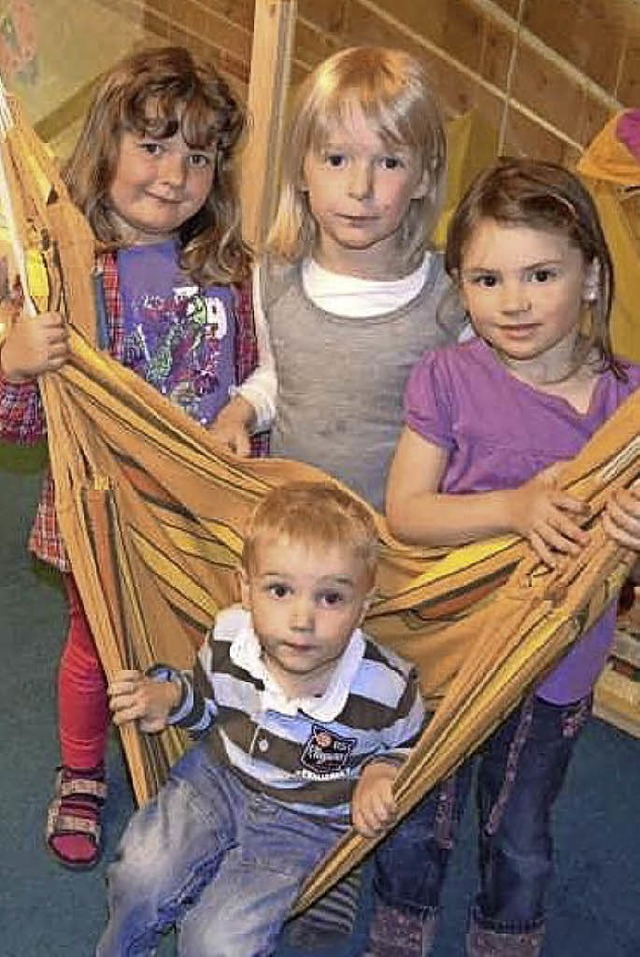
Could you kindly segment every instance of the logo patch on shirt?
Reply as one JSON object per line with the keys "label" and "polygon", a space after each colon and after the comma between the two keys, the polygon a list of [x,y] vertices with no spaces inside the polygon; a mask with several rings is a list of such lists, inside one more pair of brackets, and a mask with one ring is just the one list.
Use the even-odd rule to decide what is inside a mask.
{"label": "logo patch on shirt", "polygon": [[350,756],[356,744],[356,738],[349,738],[343,737],[318,725],[313,725],[311,735],[304,747],[301,757],[301,764],[315,775],[322,776],[334,775],[338,772],[344,771]]}

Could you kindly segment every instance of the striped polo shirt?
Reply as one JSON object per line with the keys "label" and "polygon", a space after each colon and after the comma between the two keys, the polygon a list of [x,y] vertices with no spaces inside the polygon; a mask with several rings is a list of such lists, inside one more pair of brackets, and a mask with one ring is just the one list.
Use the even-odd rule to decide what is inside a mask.
{"label": "striped polo shirt", "polygon": [[322,697],[288,698],[263,666],[258,639],[253,631],[250,614],[237,605],[222,612],[201,649],[193,672],[162,671],[163,677],[178,676],[183,684],[182,698],[169,720],[198,738],[203,737],[214,762],[234,769],[245,785],[287,805],[291,810],[336,824],[348,824],[351,794],[363,765],[375,756],[401,761],[424,727],[425,716],[415,668],[391,651],[376,644],[359,629],[354,632]]}

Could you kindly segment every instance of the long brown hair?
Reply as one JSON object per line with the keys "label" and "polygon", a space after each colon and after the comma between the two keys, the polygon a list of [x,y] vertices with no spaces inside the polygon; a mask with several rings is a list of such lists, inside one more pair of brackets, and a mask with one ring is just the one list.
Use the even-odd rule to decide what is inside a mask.
{"label": "long brown hair", "polygon": [[[180,129],[189,148],[215,151],[213,184],[205,205],[180,228],[181,266],[197,283],[238,281],[248,276],[249,256],[240,234],[240,208],[234,159],[245,128],[244,111],[228,85],[211,64],[199,60],[183,47],[159,47],[136,52],[120,61],[103,79],[90,106],[74,150],[64,169],[64,177],[72,198],[88,219],[98,241],[107,245],[117,245],[120,239],[110,211],[109,192],[115,173],[122,133],[129,132],[161,138],[170,138]],[[153,104],[152,118],[147,108],[151,100]]]}
{"label": "long brown hair", "polygon": [[556,163],[526,159],[504,159],[478,175],[460,202],[449,225],[445,255],[445,267],[454,281],[459,282],[465,251],[475,229],[481,220],[490,219],[500,224],[525,226],[535,230],[562,233],[581,252],[586,267],[595,264],[593,289],[594,298],[585,303],[588,314],[575,363],[576,369],[595,349],[602,368],[608,368],[618,377],[625,378],[624,367],[614,356],[610,339],[609,322],[614,293],[614,270],[611,256],[594,201],[586,188],[575,174]]}

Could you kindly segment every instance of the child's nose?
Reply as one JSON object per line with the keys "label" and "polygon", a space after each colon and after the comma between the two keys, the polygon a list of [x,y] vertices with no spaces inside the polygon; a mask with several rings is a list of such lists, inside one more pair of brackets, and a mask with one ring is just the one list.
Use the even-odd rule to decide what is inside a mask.
{"label": "child's nose", "polygon": [[294,601],[291,611],[291,627],[295,630],[307,631],[312,630],[314,621],[314,610],[313,603],[309,600],[301,596]]}
{"label": "child's nose", "polygon": [[356,198],[364,198],[371,194],[372,189],[373,177],[371,168],[368,163],[354,163],[350,169],[349,180],[349,191],[350,195]]}
{"label": "child's nose", "polygon": [[186,177],[186,165],[182,156],[177,155],[167,154],[163,159],[161,170],[161,179],[166,183],[173,186],[178,187],[183,185]]}
{"label": "child's nose", "polygon": [[530,294],[528,288],[520,282],[514,282],[512,283],[506,282],[502,288],[501,307],[504,312],[511,313],[525,312],[529,310],[531,306]]}

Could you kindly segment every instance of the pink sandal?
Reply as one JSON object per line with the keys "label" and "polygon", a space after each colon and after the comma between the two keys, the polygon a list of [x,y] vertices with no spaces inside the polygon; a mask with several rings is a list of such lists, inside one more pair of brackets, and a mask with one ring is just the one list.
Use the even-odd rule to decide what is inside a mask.
{"label": "pink sandal", "polygon": [[63,766],[58,771],[55,786],[55,795],[48,808],[45,836],[48,849],[58,862],[68,868],[79,870],[91,870],[98,862],[101,855],[101,814],[107,791],[103,767],[85,771],[77,771]]}

